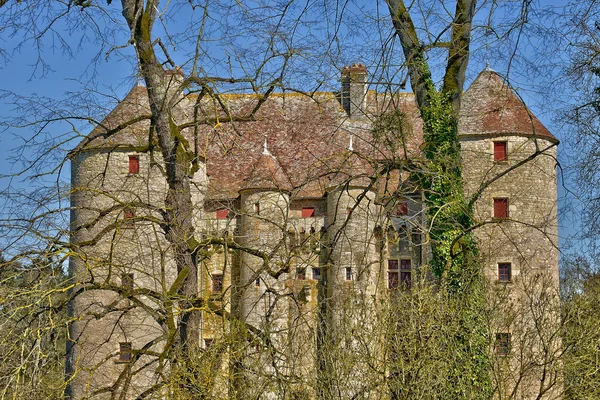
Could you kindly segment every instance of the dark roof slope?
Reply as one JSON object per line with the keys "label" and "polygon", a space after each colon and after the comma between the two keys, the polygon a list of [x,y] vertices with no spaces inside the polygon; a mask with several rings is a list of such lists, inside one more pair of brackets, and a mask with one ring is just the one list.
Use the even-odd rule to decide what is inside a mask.
{"label": "dark roof slope", "polygon": [[541,138],[559,142],[548,130],[529,110],[523,102],[495,71],[486,70],[481,72],[469,88],[465,92],[461,100],[461,111],[459,121],[459,132],[461,136],[473,135],[477,136],[486,135],[492,136],[509,135],[520,135]]}

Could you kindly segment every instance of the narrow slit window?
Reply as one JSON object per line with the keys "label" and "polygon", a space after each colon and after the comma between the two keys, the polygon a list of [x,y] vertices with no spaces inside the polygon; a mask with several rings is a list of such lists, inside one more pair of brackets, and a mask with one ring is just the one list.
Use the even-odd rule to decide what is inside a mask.
{"label": "narrow slit window", "polygon": [[497,141],[499,142],[494,142],[494,162],[502,162],[507,161],[507,142],[505,141]]}
{"label": "narrow slit window", "polygon": [[260,204],[261,203],[257,202],[255,203],[254,204],[254,211],[256,215],[260,215]]}
{"label": "narrow slit window", "polygon": [[130,155],[129,158],[129,168],[128,173],[131,174],[139,174],[139,156],[137,155]]}
{"label": "narrow slit window", "polygon": [[132,361],[132,343],[130,342],[122,342],[120,343],[119,344],[119,352],[118,361],[123,363],[127,363]]}
{"label": "narrow slit window", "polygon": [[389,289],[393,290],[398,288],[399,286],[399,265],[398,260],[388,260],[388,289]]}
{"label": "narrow slit window", "polygon": [[493,200],[494,212],[494,218],[497,219],[507,219],[509,216],[508,198],[496,198]]}
{"label": "narrow slit window", "polygon": [[345,280],[347,281],[351,281],[352,279],[352,268],[350,267],[346,267],[345,270]]}

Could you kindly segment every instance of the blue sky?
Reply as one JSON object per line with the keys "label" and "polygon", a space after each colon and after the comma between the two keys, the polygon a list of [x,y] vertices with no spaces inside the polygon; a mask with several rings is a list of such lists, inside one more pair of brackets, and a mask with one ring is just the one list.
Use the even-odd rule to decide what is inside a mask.
{"label": "blue sky", "polygon": [[[72,53],[65,52],[57,41],[51,38],[43,41],[43,59],[49,68],[45,71],[39,68],[38,51],[31,41],[21,43],[22,36],[11,37],[8,30],[0,31],[0,49],[8,51],[9,59],[0,63],[2,78],[0,90],[26,96],[42,98],[56,98],[61,106],[68,108],[68,104],[59,102],[76,99],[83,87],[106,95],[95,97],[96,101],[113,104],[117,98],[122,98],[135,83],[134,73],[133,54],[131,47],[114,52],[108,58],[104,57],[105,48],[101,53],[101,57],[93,62],[98,53],[98,45],[93,39],[85,38],[75,29],[70,32],[64,32],[68,28],[73,29],[72,22],[66,21],[55,26],[58,32],[62,32],[64,39],[76,50]],[[31,183],[27,178],[28,174],[18,177],[7,177],[21,170],[22,166],[12,161],[10,157],[16,154],[15,149],[23,143],[23,137],[30,133],[30,128],[20,130],[10,129],[0,131],[0,174],[4,175],[0,180],[0,188],[6,188],[9,184],[16,188],[26,187]],[[532,110],[547,127],[564,143],[562,127],[556,121],[554,111],[559,105],[549,105],[544,94],[537,91],[529,76],[520,74],[516,66],[511,72],[511,83],[523,90],[520,92]],[[484,66],[484,50],[480,41],[471,61],[468,75],[471,80]],[[0,97],[0,114],[3,119],[17,115],[24,110],[6,102],[11,98]],[[560,236],[565,237],[577,231],[576,215],[567,215],[562,224]],[[495,64],[493,52],[490,52],[492,67],[505,74],[505,61]],[[65,128],[65,124],[50,128],[49,135],[59,135]],[[125,44],[128,37],[120,36],[118,29],[112,43]],[[568,148],[563,144],[560,149],[562,162],[568,162]],[[563,1],[538,1],[538,5],[561,6]],[[91,125],[84,123],[77,123],[82,133],[91,130]],[[559,192],[562,206],[567,197],[561,183]],[[362,39],[351,35],[351,31],[345,31],[350,41]],[[62,154],[77,143],[63,145]],[[62,179],[68,182],[68,169],[62,172]],[[541,39],[537,37],[531,45],[539,45]],[[99,108],[96,114],[101,115],[103,110]],[[184,51],[179,50],[178,56],[183,56]],[[356,57],[360,57],[360,51],[355,51]],[[523,45],[523,51],[527,52],[527,45]],[[565,185],[572,186],[568,180]],[[24,154],[29,158],[33,155]]]}

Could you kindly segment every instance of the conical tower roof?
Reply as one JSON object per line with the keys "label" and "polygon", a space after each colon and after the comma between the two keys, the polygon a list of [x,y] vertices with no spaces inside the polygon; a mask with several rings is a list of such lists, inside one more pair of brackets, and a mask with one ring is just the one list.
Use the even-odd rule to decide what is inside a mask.
{"label": "conical tower roof", "polygon": [[71,153],[96,149],[107,148],[113,149],[122,146],[133,147],[147,147],[150,122],[150,110],[147,89],[143,86],[136,85],[130,91],[104,119],[101,123],[96,126],[92,131]]}
{"label": "conical tower roof", "polygon": [[374,170],[371,164],[364,158],[355,152],[348,150],[338,155],[334,160],[332,164],[335,165],[328,188],[333,189],[340,186],[348,184],[349,186],[366,188],[371,185],[371,180],[370,178],[373,174]]}
{"label": "conical tower roof", "polygon": [[461,102],[461,109],[458,127],[460,136],[496,136],[513,135],[534,137],[547,139],[555,142],[559,142],[549,131],[529,110],[523,102],[496,72],[491,70],[486,70],[481,72],[469,88],[463,95]]}
{"label": "conical tower roof", "polygon": [[254,164],[250,173],[243,181],[240,190],[265,190],[284,191],[288,192],[292,190],[291,184],[287,176],[284,172],[276,158],[270,153],[268,151],[266,148]]}

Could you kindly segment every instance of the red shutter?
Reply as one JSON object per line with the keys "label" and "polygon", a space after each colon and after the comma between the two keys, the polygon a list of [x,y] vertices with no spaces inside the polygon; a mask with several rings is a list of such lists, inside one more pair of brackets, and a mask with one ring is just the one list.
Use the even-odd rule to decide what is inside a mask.
{"label": "red shutter", "polygon": [[402,202],[398,204],[397,203],[396,215],[399,216],[404,216],[408,215],[408,205],[406,202]]}
{"label": "red shutter", "polygon": [[508,218],[508,199],[504,198],[500,199],[494,199],[494,218],[499,219],[503,219]]}
{"label": "red shutter", "polygon": [[506,161],[507,159],[507,142],[494,142],[494,160],[495,162]]}
{"label": "red shutter", "polygon": [[216,211],[216,218],[219,219],[226,219],[228,215],[229,211],[228,209],[220,209]]}
{"label": "red shutter", "polygon": [[135,155],[131,156],[129,156],[129,174],[138,174],[139,172],[139,156]]}
{"label": "red shutter", "polygon": [[302,218],[307,218],[314,217],[315,211],[314,207],[303,207],[302,210]]}

